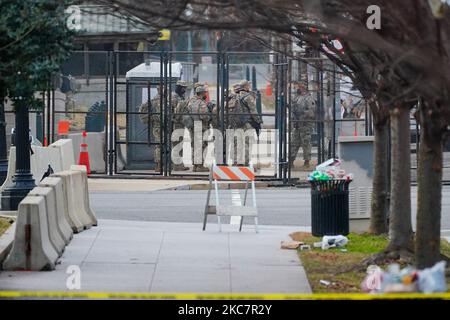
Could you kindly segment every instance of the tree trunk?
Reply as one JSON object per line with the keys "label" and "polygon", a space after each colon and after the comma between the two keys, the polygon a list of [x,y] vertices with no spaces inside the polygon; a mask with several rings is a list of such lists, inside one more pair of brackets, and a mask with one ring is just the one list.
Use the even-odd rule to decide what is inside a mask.
{"label": "tree trunk", "polygon": [[384,121],[383,123],[375,124],[374,129],[375,138],[374,145],[374,160],[372,193],[371,208],[370,227],[369,231],[373,234],[382,234],[387,233],[387,197],[388,177],[387,173],[388,167],[388,162],[387,151],[389,135],[388,134],[389,129],[388,122]]}
{"label": "tree trunk", "polygon": [[409,109],[402,106],[397,106],[390,113],[391,132],[391,197],[389,211],[389,243],[386,251],[411,252],[413,249],[413,236],[411,220],[410,168],[410,132]]}
{"label": "tree trunk", "polygon": [[440,260],[441,199],[443,155],[443,149],[444,129],[437,123],[433,123],[433,119],[437,115],[424,114],[422,109],[421,120],[421,127],[418,170],[417,174],[418,190],[417,217],[417,224],[415,248],[415,253],[416,267],[421,268],[430,267]]}

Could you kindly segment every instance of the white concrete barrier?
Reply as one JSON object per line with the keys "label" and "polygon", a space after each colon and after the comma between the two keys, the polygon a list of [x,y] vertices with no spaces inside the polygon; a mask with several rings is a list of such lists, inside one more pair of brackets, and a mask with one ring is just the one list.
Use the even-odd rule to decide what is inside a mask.
{"label": "white concrete barrier", "polygon": [[84,207],[83,199],[84,193],[81,172],[77,171],[64,171],[53,174],[52,176],[60,177],[63,178],[64,184],[66,186],[65,191],[67,198],[68,208],[69,212],[69,216],[76,226],[79,227],[81,223],[82,229],[78,231],[80,231],[84,228],[88,229],[92,226],[94,222],[89,216]]}
{"label": "white concrete barrier", "polygon": [[72,186],[73,198],[75,202],[76,208],[78,210],[81,220],[86,228],[89,228],[98,223],[94,215],[91,215],[87,209],[85,204],[86,202],[85,198],[86,194],[86,190],[87,178],[85,183],[83,180],[83,171],[71,171],[72,181]]}
{"label": "white concrete barrier", "polygon": [[56,148],[46,148],[49,158],[49,162],[54,172],[64,171],[63,170],[63,164],[61,160],[61,158],[60,149]]}
{"label": "white concrete barrier", "polygon": [[66,218],[74,233],[81,232],[84,228],[84,224],[79,215],[79,211],[75,207],[72,184],[72,179],[70,171],[62,171],[52,175],[51,177],[57,177],[61,178],[63,187],[64,203],[66,207],[64,212],[67,212]]}
{"label": "white concrete barrier", "polygon": [[58,255],[53,247],[49,238],[49,232],[47,223],[45,198],[41,196],[31,196],[24,199],[19,205],[14,242],[12,248],[3,265],[3,270],[30,270],[34,271],[47,270],[51,270],[55,269],[55,265]]}
{"label": "white concrete barrier", "polygon": [[46,210],[46,214],[49,234],[49,238],[53,246],[57,252],[60,257],[64,251],[66,244],[61,234],[62,233],[59,229],[57,219],[55,194],[53,189],[48,187],[42,187],[38,186],[29,192],[28,196],[42,196],[45,198]]}
{"label": "white concrete barrier", "polygon": [[[88,144],[88,148],[90,164],[90,168],[91,172],[105,172],[106,165],[105,158],[105,132],[87,132],[86,143]],[[73,140],[74,152],[76,164],[78,162],[80,150],[80,145],[82,142],[82,133],[75,133],[73,134],[69,134],[68,138]]]}
{"label": "white concrete barrier", "polygon": [[81,172],[82,182],[82,188],[84,192],[83,197],[83,201],[85,210],[91,219],[94,226],[97,226],[97,218],[90,205],[89,194],[88,182],[87,171],[86,166],[82,165],[72,165],[70,169],[72,171],[77,171]]}
{"label": "white concrete barrier", "polygon": [[69,214],[67,208],[67,203],[66,196],[63,189],[63,182],[61,178],[55,177],[48,177],[40,182],[39,186],[52,188],[55,194],[56,208],[56,213],[58,228],[67,246],[74,235],[71,227],[68,221],[69,219]]}
{"label": "white concrete barrier", "polygon": [[[30,170],[33,176],[37,185],[48,169],[49,164],[54,172],[63,171],[65,166],[69,169],[71,165],[75,164],[75,161],[70,162],[70,148],[72,144],[70,140],[65,142],[57,143],[55,147],[51,148],[36,146],[32,146],[33,153],[30,157]],[[0,188],[1,193],[4,189],[13,185],[12,177],[15,173],[16,157],[16,149],[13,145],[10,149],[8,164],[8,170],[6,179]],[[72,155],[73,153],[73,147],[72,149]]]}
{"label": "white concrete barrier", "polygon": [[76,164],[75,160],[74,151],[74,147],[73,143],[71,139],[60,139],[49,145],[49,148],[55,148],[59,149],[60,153],[61,169],[64,170],[69,170],[71,165],[72,165]]}
{"label": "white concrete barrier", "polygon": [[42,178],[50,165],[55,172],[55,166],[59,166],[61,165],[51,163],[49,148],[33,146],[32,145],[33,153],[30,158],[30,169],[33,176],[37,185]]}
{"label": "white concrete barrier", "polygon": [[16,149],[13,145],[10,149],[8,161],[8,165],[7,176],[5,180],[0,188],[0,192],[3,192],[4,189],[8,187],[13,185],[13,183],[12,178],[15,172],[16,153]]}

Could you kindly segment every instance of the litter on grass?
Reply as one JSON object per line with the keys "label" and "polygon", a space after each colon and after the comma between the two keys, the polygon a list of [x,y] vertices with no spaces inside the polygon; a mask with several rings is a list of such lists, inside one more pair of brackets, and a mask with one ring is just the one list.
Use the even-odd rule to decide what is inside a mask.
{"label": "litter on grass", "polygon": [[387,271],[383,271],[379,266],[372,265],[367,268],[367,275],[360,286],[364,292],[377,293],[395,293],[418,292],[424,293],[447,292],[447,285],[445,275],[445,270],[446,262],[442,261],[437,263],[433,267],[420,270],[418,270],[410,266],[400,269],[399,264],[393,264],[389,265]]}

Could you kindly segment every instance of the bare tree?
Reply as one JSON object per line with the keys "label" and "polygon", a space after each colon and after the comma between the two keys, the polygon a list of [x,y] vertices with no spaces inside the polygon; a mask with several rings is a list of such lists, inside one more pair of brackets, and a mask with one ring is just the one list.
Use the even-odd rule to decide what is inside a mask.
{"label": "bare tree", "polygon": [[[385,231],[385,177],[380,174],[386,170],[383,164],[387,131],[388,115],[391,121],[393,158],[390,214],[390,243],[387,249],[397,252],[411,251],[412,231],[411,227],[409,165],[409,111],[413,102],[424,101],[420,104],[421,146],[419,151],[418,198],[416,261],[419,266],[429,266],[439,259],[442,165],[442,145],[446,128],[449,123],[450,93],[450,13],[447,5],[443,4],[444,12],[437,21],[426,0],[402,1],[378,0],[312,0],[294,1],[282,0],[274,1],[242,0],[238,2],[215,0],[172,1],[156,0],[143,2],[135,0],[113,0],[114,5],[156,26],[183,29],[191,28],[269,30],[281,35],[289,35],[306,42],[319,49],[329,45],[329,39],[339,39],[344,45],[344,53],[329,57],[350,74],[358,88],[369,101],[374,116],[376,140],[375,144],[376,174],[374,180],[374,195],[372,203],[372,231],[378,233]],[[366,10],[371,5],[378,5],[382,13],[382,28],[378,30],[369,30],[366,25],[368,15]]]}

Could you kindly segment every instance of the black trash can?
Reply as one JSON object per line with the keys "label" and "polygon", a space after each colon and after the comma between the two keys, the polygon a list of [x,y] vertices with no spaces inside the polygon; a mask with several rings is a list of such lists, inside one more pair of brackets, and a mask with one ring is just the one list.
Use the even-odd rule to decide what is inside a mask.
{"label": "black trash can", "polygon": [[347,235],[349,232],[349,185],[352,180],[329,180],[327,181],[310,181],[311,189],[311,209],[312,235],[320,237],[327,235]]}

